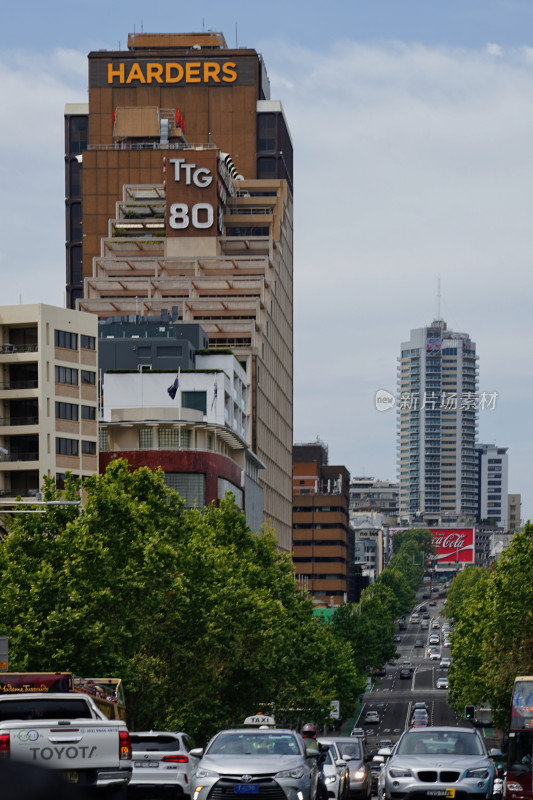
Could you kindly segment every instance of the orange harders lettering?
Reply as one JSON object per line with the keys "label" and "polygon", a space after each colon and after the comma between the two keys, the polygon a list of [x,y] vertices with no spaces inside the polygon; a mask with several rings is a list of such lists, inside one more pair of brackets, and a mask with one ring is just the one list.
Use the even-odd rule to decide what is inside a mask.
{"label": "orange harders lettering", "polygon": [[221,69],[219,64],[215,62],[205,62],[204,65],[204,78],[203,76],[204,83],[208,83],[210,79],[216,82],[220,82],[219,74]]}
{"label": "orange harders lettering", "polygon": [[[165,79],[165,83],[179,83],[183,79],[184,73],[184,68],[179,64],[170,62],[166,64]],[[171,73],[176,70],[177,74],[175,76]]]}
{"label": "orange harders lettering", "polygon": [[112,85],[114,77],[118,77],[120,83],[124,83],[125,73],[125,68],[124,63],[121,63],[118,68],[119,69],[114,69],[113,64],[108,62],[108,83]]}
{"label": "orange harders lettering", "polygon": [[148,62],[146,66],[146,75],[147,83],[151,83],[152,81],[156,81],[159,83],[163,83],[163,64],[153,63]]}
{"label": "orange harders lettering", "polygon": [[200,62],[186,62],[186,83],[201,83],[200,68]]}
{"label": "orange harders lettering", "polygon": [[134,63],[127,78],[126,83],[130,84],[132,80],[138,80],[142,83],[146,83],[146,79],[142,71],[141,67],[138,63]]}
{"label": "orange harders lettering", "polygon": [[228,62],[223,63],[222,70],[225,76],[221,79],[225,82],[231,83],[235,81],[237,78],[236,66],[235,62]]}

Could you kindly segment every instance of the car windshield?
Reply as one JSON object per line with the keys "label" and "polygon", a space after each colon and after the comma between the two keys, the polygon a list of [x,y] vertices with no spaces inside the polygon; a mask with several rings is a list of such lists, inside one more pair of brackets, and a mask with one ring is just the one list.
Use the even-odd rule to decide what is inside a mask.
{"label": "car windshield", "polygon": [[338,748],[341,758],[348,760],[353,760],[361,758],[361,751],[360,747],[358,743],[351,741],[344,743],[338,743]]}
{"label": "car windshield", "polygon": [[217,754],[232,755],[242,754],[259,756],[264,755],[299,755],[300,751],[296,738],[290,734],[269,733],[244,731],[240,733],[219,734],[206,751],[206,754],[211,755]]}
{"label": "car windshield", "polygon": [[458,733],[454,731],[422,732],[405,735],[399,745],[397,751],[398,755],[426,754],[453,755],[465,754],[470,755],[484,755],[484,751],[480,740],[477,735]]}

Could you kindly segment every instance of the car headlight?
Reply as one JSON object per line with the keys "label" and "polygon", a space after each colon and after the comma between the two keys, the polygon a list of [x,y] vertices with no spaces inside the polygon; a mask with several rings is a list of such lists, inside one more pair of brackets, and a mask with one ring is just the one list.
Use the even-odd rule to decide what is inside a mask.
{"label": "car headlight", "polygon": [[195,778],[218,778],[219,774],[216,772],[202,767],[198,767],[195,774]]}
{"label": "car headlight", "polygon": [[392,767],[388,769],[390,777],[394,778],[403,777],[412,777],[413,773],[412,773],[411,769],[407,768],[397,767]]}
{"label": "car headlight", "polygon": [[303,777],[304,771],[302,767],[298,767],[296,768],[290,769],[279,772],[275,775],[275,778],[294,778],[298,779]]}
{"label": "car headlight", "polygon": [[465,777],[469,778],[486,779],[489,777],[489,771],[485,768],[476,768],[474,769],[470,769],[465,772]]}
{"label": "car headlight", "polygon": [[524,791],[523,787],[519,784],[515,782],[507,782],[507,789],[511,791],[512,792],[522,792]]}
{"label": "car headlight", "polygon": [[325,777],[325,784],[327,785],[335,783],[337,779],[336,776],[332,775]]}
{"label": "car headlight", "polygon": [[352,774],[352,778],[355,780],[363,780],[365,776],[365,770],[363,769],[356,769]]}

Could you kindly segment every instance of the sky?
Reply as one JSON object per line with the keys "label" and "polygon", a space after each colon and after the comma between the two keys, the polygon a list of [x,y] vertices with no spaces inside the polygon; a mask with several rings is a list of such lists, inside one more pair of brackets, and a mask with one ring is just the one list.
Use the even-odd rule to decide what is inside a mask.
{"label": "sky", "polygon": [[529,473],[533,457],[533,338],[527,332],[532,300],[533,228],[533,0],[361,0],[241,2],[147,3],[136,0],[19,2],[12,5],[0,31],[0,305],[36,302],[64,305],[65,259],[63,111],[66,103],[87,101],[87,53],[93,50],[126,48],[128,32],[223,31],[228,44],[255,48],[264,58],[271,84],[271,98],[282,101],[294,144],[294,442],[324,441],[329,447],[329,464],[345,465],[352,475],[396,479],[396,414],[376,410],[376,391],[396,392],[397,358],[412,329],[426,326],[439,314],[453,331],[468,332],[478,348],[480,392],[498,393],[494,407],[479,412],[479,441],[509,448],[509,491],[522,493],[522,518],[533,518],[533,488]]}

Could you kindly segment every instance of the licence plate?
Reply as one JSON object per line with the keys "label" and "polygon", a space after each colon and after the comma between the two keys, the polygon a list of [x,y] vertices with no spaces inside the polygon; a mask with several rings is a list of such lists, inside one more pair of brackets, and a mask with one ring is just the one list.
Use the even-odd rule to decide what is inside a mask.
{"label": "licence plate", "polygon": [[62,773],[64,780],[68,782],[77,783],[79,778],[78,773],[77,771],[67,771]]}
{"label": "licence plate", "polygon": [[257,794],[259,791],[259,786],[256,784],[234,784],[234,793],[251,794]]}
{"label": "licence plate", "polygon": [[134,763],[134,767],[139,768],[158,768],[159,764],[159,762],[155,761],[135,761]]}
{"label": "licence plate", "polygon": [[455,798],[455,788],[449,788],[444,790],[430,790],[425,793],[429,796],[451,798]]}

